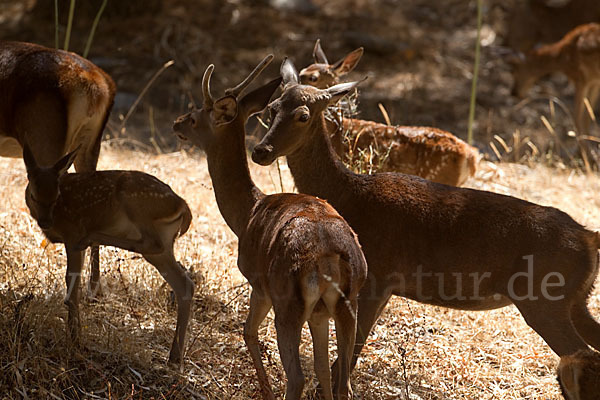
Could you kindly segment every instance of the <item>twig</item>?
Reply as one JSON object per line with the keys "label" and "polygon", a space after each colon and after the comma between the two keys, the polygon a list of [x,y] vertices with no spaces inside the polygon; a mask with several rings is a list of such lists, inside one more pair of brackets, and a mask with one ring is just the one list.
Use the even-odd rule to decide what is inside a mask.
{"label": "twig", "polygon": [[68,51],[73,20],[75,6],[76,0],[71,0],[70,5],[68,19],[67,27],[64,44],[64,51]]}
{"label": "twig", "polygon": [[479,67],[480,57],[480,39],[481,35],[482,15],[482,0],[477,0],[477,32],[475,52],[474,68],[472,84],[468,123],[468,144],[472,145],[473,139],[473,133],[472,131],[474,119],[476,102],[476,91]]}
{"label": "twig", "polygon": [[85,48],[83,54],[83,58],[87,58],[95,33],[98,24],[101,16],[107,4],[108,0],[104,0],[97,14],[96,15],[89,33]]}
{"label": "twig", "polygon": [[167,69],[175,63],[174,60],[170,60],[163,65],[152,77],[145,86],[132,105],[125,116],[121,124],[119,131],[120,133],[124,133],[124,127],[127,121],[134,111],[142,98],[157,78]]}

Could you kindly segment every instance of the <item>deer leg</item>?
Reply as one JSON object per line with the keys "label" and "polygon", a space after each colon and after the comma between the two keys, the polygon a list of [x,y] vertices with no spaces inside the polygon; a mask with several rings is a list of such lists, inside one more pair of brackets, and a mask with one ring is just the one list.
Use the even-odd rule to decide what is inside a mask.
{"label": "deer leg", "polygon": [[315,374],[319,382],[319,389],[321,396],[327,400],[333,400],[333,395],[331,381],[331,372],[329,362],[328,346],[329,336],[329,316],[324,312],[314,312],[308,321],[313,341],[314,363]]}
{"label": "deer leg", "polygon": [[[359,355],[373,326],[377,320],[392,295],[377,292],[375,293],[366,293],[367,282],[364,286],[358,298],[358,310],[356,336],[353,354],[350,366],[350,372],[354,369]],[[333,364],[332,368],[333,382],[339,382],[339,370],[338,357]]]}
{"label": "deer leg", "polygon": [[99,256],[99,245],[93,245],[90,250],[90,272],[89,289],[90,297],[94,298],[102,295],[102,290],[100,284]]}
{"label": "deer leg", "polygon": [[69,338],[71,342],[77,345],[79,342],[80,327],[79,304],[79,300],[82,264],[83,260],[83,252],[79,250],[73,249],[70,246],[66,245],[67,260],[66,283],[66,291],[65,304],[67,305],[68,311],[67,329]]}
{"label": "deer leg", "polygon": [[301,331],[303,323],[301,310],[304,308],[302,304],[294,304],[290,302],[286,302],[279,307],[275,303],[275,324],[277,335],[278,346],[283,366],[288,379],[285,400],[300,400],[304,386],[304,376],[301,368],[299,352],[299,348],[301,336]]}
{"label": "deer leg", "polygon": [[514,303],[517,307],[525,319],[526,323],[540,335],[556,354],[560,357],[574,353],[581,349],[588,349],[587,345],[578,333],[571,319],[571,313],[568,305],[563,302],[538,300],[536,301],[515,301]]}
{"label": "deer leg", "polygon": [[573,306],[571,316],[574,326],[579,334],[585,342],[600,352],[600,323],[598,323],[590,313],[588,307],[587,309],[585,298],[583,301],[579,302]]}
{"label": "deer leg", "polygon": [[169,356],[168,362],[174,364],[180,364],[183,359],[186,332],[188,324],[192,314],[192,308],[195,285],[185,269],[178,263],[173,255],[172,251],[168,251],[161,254],[143,254],[144,258],[153,265],[154,265],[173,290],[176,296],[177,302],[177,320],[175,333]]}
{"label": "deer leg", "polygon": [[261,358],[258,336],[258,330],[260,325],[271,308],[271,301],[268,297],[264,296],[255,290],[251,292],[250,305],[250,310],[244,328],[244,339],[254,365],[263,399],[268,400],[274,400],[275,398]]}
{"label": "deer leg", "polygon": [[142,237],[137,240],[126,239],[104,234],[100,232],[93,232],[87,235],[85,239],[79,245],[85,247],[91,243],[117,247],[142,254],[161,254],[165,251],[165,247],[160,239],[153,232],[147,231],[142,231]]}
{"label": "deer leg", "polygon": [[[90,172],[96,170],[100,147],[100,141],[98,140],[90,147],[86,147],[79,150],[74,162],[75,170],[78,172]],[[95,244],[91,246],[90,257],[90,270],[89,293],[92,298],[101,295],[99,262],[99,246]],[[88,143],[82,143],[82,146],[86,146]]]}
{"label": "deer leg", "polygon": [[588,135],[588,131],[590,119],[587,111],[585,105],[585,100],[587,97],[591,104],[590,94],[592,92],[589,84],[581,83],[576,84],[575,103],[575,120],[577,132],[580,135]]}
{"label": "deer leg", "polygon": [[352,391],[350,381],[351,367],[357,327],[357,300],[341,299],[338,303],[336,308],[335,319],[336,332],[338,344],[338,369],[335,383],[334,383],[336,399],[348,399],[352,398]]}

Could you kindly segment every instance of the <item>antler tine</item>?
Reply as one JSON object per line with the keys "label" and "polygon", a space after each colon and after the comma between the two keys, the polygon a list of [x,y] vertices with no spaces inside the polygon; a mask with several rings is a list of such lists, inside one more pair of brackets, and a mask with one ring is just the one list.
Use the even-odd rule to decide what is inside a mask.
{"label": "antler tine", "polygon": [[225,92],[226,95],[232,95],[237,98],[245,88],[250,85],[255,78],[270,64],[274,57],[271,53],[264,58],[246,78],[239,84],[233,88],[227,89]]}
{"label": "antler tine", "polygon": [[202,82],[203,101],[203,105],[204,109],[212,109],[214,101],[211,94],[210,89],[210,80],[212,73],[214,69],[214,65],[210,64],[205,71]]}

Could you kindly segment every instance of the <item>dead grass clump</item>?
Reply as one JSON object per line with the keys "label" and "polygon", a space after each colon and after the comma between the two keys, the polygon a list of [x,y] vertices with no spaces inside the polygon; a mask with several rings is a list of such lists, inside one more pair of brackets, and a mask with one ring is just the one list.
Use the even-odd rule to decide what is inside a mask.
{"label": "dead grass clump", "polygon": [[[182,152],[158,156],[125,150],[105,142],[99,168],[139,169],[157,176],[187,200],[195,218],[189,231],[175,243],[177,258],[194,273],[197,288],[183,373],[165,366],[175,322],[175,309],[167,286],[156,270],[136,254],[112,248],[101,248],[101,266],[104,295],[98,301],[82,300],[82,348],[72,349],[65,336],[64,277],[66,258],[62,245],[43,246],[43,236],[28,213],[23,200],[26,181],[23,160],[0,159],[0,185],[4,188],[0,205],[0,388],[3,398],[103,398],[246,399],[259,397],[254,372],[242,335],[249,297],[249,287],[236,268],[237,240],[224,223],[216,205],[203,157]],[[558,360],[545,343],[528,327],[513,306],[489,312],[464,312],[429,306],[395,297],[388,305],[369,339],[352,378],[356,399],[559,399],[554,370]],[[483,172],[468,182],[468,186],[516,195],[536,202],[559,207],[592,229],[600,226],[599,203],[600,181],[597,177],[546,168],[500,164],[492,180]],[[272,318],[268,318],[260,333],[266,367],[278,397],[283,397],[284,373],[280,364]],[[307,398],[314,399],[316,382],[312,374],[312,343],[306,327],[300,350],[307,377]],[[257,184],[269,193],[279,189],[275,169],[250,166]],[[591,297],[590,310],[600,317],[600,298],[597,290]],[[284,188],[294,187],[285,164],[282,169]],[[335,354],[335,338],[332,334],[331,357]]]}

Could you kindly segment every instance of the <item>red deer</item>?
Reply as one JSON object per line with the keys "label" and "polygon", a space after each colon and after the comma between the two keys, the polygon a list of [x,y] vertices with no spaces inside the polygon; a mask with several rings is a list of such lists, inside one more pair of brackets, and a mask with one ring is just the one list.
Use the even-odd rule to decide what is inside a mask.
{"label": "red deer", "polygon": [[560,41],[531,50],[527,55],[512,59],[514,83],[513,88],[513,94],[521,98],[525,97],[529,89],[541,78],[554,72],[562,72],[575,86],[575,95],[574,118],[575,126],[578,133],[584,135],[588,134],[590,119],[585,107],[584,98],[588,99],[592,107],[597,103],[600,86],[600,24],[593,23],[579,26],[567,33]]}
{"label": "red deer", "polygon": [[79,297],[82,264],[84,251],[91,245],[103,245],[114,246],[139,253],[158,270],[173,289],[178,305],[176,330],[169,357],[169,362],[177,364],[182,361],[186,331],[191,312],[194,284],[183,267],[176,260],[173,253],[173,241],[188,230],[192,217],[186,202],[172,191],[170,187],[152,176],[138,171],[92,171],[80,173],[66,173],[76,156],[75,152],[69,153],[49,167],[40,166],[26,144],[23,154],[29,181],[26,190],[26,203],[32,215],[50,242],[64,243],[67,255],[66,287],[67,291],[65,302],[68,308],[68,334],[73,343],[78,343],[80,334]]}
{"label": "red deer", "polygon": [[567,356],[561,358],[557,372],[558,378],[562,393],[566,400],[597,400],[600,393],[600,353],[590,350],[581,350],[574,354]]}
{"label": "red deer", "polygon": [[[391,126],[371,121],[342,117],[340,122],[328,119],[328,129],[332,133],[331,140],[336,153],[347,163],[353,165],[364,157],[363,152],[372,151],[371,163],[377,172],[399,172],[419,176],[435,182],[458,186],[462,185],[471,176],[475,174],[480,157],[477,150],[452,134],[437,128],[416,126]],[[315,63],[301,70],[299,75],[300,83],[324,89],[339,83],[341,78],[354,69],[363,54],[363,48],[356,49],[334,64],[329,64],[318,39],[313,50]],[[349,139],[345,140],[346,135]]]}
{"label": "red deer", "polygon": [[[244,329],[244,338],[256,370],[263,399],[275,399],[261,359],[258,337],[258,327],[273,306],[279,352],[288,381],[285,399],[300,399],[304,384],[304,377],[300,366],[299,347],[302,327],[307,320],[313,338],[315,371],[322,388],[323,398],[351,398],[350,367],[356,332],[356,304],[358,292],[366,278],[366,263],[355,234],[345,221],[327,202],[308,195],[286,193],[266,195],[254,185],[249,172],[244,141],[245,135],[244,125],[250,115],[265,108],[270,98],[281,82],[280,77],[243,96],[239,95],[273,59],[272,55],[266,57],[244,81],[233,89],[226,90],[223,97],[213,100],[209,87],[213,66],[208,67],[203,78],[203,107],[178,118],[173,128],[180,138],[189,140],[205,152],[218,206],[227,224],[239,238],[238,267],[252,287],[250,310]],[[334,319],[336,328],[340,370],[335,385],[336,391],[332,393],[328,349],[328,323],[330,316]]]}
{"label": "red deer", "polygon": [[[23,146],[28,145],[37,162],[46,167],[51,166],[67,153],[79,148],[74,162],[77,172],[95,171],[99,156],[102,134],[112,106],[115,94],[115,84],[109,75],[89,61],[71,52],[52,49],[29,43],[0,41],[0,157],[21,157]],[[92,293],[96,293],[99,287],[98,247],[92,247],[90,288]]]}
{"label": "red deer", "polygon": [[269,104],[272,121],[271,127],[252,155],[253,161],[267,166],[280,156],[285,156],[299,192],[324,198],[342,215],[358,235],[369,267],[367,280],[359,296],[358,324],[354,363],[372,327],[391,296],[396,295],[435,305],[467,310],[487,310],[514,304],[530,327],[534,329],[560,357],[592,346],[600,351],[600,326],[591,315],[586,303],[598,272],[598,250],[600,239],[597,233],[586,229],[560,210],[541,206],[517,198],[484,191],[447,186],[400,173],[356,174],[345,168],[335,155],[328,139],[324,110],[355,88],[358,82],[340,84],[323,90],[299,84],[297,73],[290,61],[286,59],[281,68],[284,86],[281,96]]}
{"label": "red deer", "polygon": [[506,39],[509,47],[521,51],[528,51],[537,45],[551,43],[560,39],[569,31],[575,27],[582,24],[600,21],[600,6],[597,0],[526,0],[513,3],[507,19],[508,23]]}

